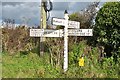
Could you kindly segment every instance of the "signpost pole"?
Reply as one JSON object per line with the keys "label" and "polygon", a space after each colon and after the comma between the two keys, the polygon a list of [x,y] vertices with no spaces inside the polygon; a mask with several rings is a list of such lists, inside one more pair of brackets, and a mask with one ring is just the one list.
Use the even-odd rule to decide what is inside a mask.
{"label": "signpost pole", "polygon": [[[41,23],[40,28],[42,29],[46,29],[46,25],[47,27],[46,22],[46,12],[44,6],[45,8],[44,4],[45,5],[46,0],[42,0],[41,5]],[[40,55],[43,56],[44,50],[44,46],[45,38],[41,36],[40,39]]]}
{"label": "signpost pole", "polygon": [[69,19],[68,15],[67,10],[65,10],[65,14],[64,15],[65,21],[64,34],[64,64],[63,69],[64,67],[64,72],[66,72],[68,68],[68,19]]}

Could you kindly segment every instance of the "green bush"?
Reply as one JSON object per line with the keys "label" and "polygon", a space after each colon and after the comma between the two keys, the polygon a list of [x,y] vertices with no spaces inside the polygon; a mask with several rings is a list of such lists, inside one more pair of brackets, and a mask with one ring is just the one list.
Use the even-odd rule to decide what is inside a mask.
{"label": "green bush", "polygon": [[95,36],[94,41],[96,40],[99,44],[100,44],[105,47],[105,51],[106,51],[108,57],[114,56],[114,57],[117,61],[117,57],[120,57],[120,53],[118,52],[120,47],[120,28],[119,30],[120,26],[120,2],[107,2],[100,10],[97,15],[96,19],[95,20],[96,24],[95,22],[94,33],[94,38]]}
{"label": "green bush", "polygon": [[82,54],[84,54],[84,47],[85,49],[87,45],[85,41],[83,41],[78,44],[73,45],[72,49],[73,48],[74,49],[70,52],[69,53],[69,67],[66,77],[74,78],[78,77],[77,78],[81,77],[84,78],[93,78],[91,77],[98,78],[118,78],[119,73],[118,75],[119,71],[120,72],[118,68],[119,68],[118,65],[119,67],[119,62],[115,63],[114,59],[113,57],[107,58],[103,58],[102,61],[99,61],[99,49],[97,47],[93,47],[89,53],[86,56],[86,53],[84,57],[85,63],[84,67],[80,67],[78,64],[78,61]]}

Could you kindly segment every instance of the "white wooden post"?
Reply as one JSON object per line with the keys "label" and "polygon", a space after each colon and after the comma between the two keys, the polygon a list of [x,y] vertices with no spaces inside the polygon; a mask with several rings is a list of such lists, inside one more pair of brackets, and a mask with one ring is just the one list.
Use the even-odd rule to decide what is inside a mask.
{"label": "white wooden post", "polygon": [[68,19],[69,19],[68,15],[67,10],[65,10],[65,14],[64,15],[65,21],[64,34],[64,64],[63,69],[64,67],[64,72],[66,72],[68,68]]}

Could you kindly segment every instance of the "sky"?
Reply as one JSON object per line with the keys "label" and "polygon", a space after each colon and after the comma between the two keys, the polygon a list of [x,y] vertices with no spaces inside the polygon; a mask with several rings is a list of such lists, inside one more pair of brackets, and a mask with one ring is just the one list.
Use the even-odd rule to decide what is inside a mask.
{"label": "sky", "polygon": [[[33,0],[35,1],[31,0],[4,0],[3,2],[2,0],[2,4],[0,1],[0,22],[2,18],[2,20],[10,18],[11,19],[15,19],[16,24],[21,24],[25,23],[25,20],[29,21],[27,23],[30,25],[39,25],[40,23],[40,5],[41,7],[40,2],[40,0]],[[73,13],[74,12],[78,12],[85,9],[88,5],[95,1],[99,1],[97,0],[91,0],[91,2],[88,0],[83,0],[85,1],[81,0],[51,0],[53,3],[53,9],[50,13],[50,20],[53,17],[63,18],[64,16],[64,10],[66,10],[67,9],[69,14]],[[103,4],[102,2],[101,6]]]}
{"label": "sky", "polygon": [[[2,19],[10,18],[11,19],[15,19],[16,23],[21,23],[19,24],[24,23],[26,23],[23,21],[28,20],[28,24],[32,25],[36,25],[34,24],[39,25],[40,23],[40,16],[41,18],[40,13],[40,2],[3,2],[2,5]],[[83,3],[79,2],[75,3],[77,2],[54,2],[53,5],[53,9],[50,13],[50,20],[52,16],[53,17],[56,17],[63,18],[64,14],[64,10],[67,9],[69,13],[80,11],[80,10],[85,8],[88,3],[89,2],[81,2]]]}

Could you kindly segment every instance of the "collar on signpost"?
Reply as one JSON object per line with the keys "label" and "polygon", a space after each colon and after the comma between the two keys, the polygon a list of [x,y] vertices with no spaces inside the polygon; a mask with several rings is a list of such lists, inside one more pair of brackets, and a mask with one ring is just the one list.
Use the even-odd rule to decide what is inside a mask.
{"label": "collar on signpost", "polygon": [[68,13],[66,9],[64,13],[64,17],[67,21],[69,18]]}

